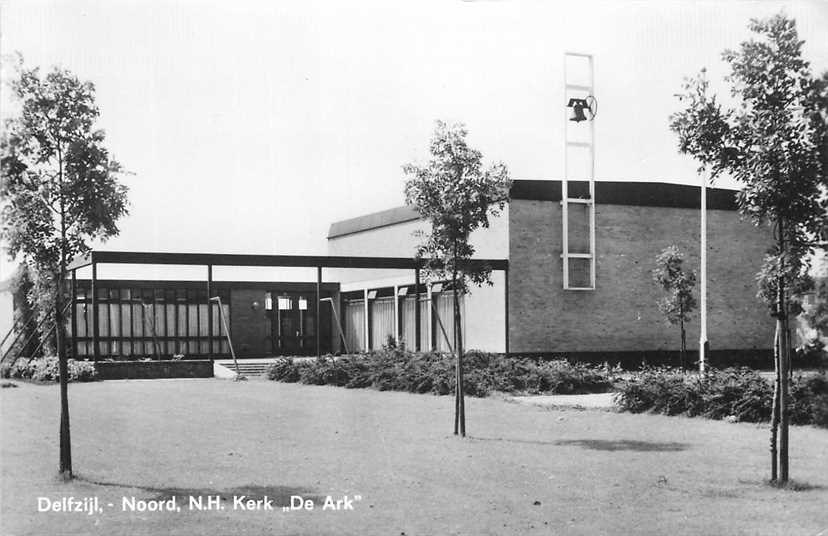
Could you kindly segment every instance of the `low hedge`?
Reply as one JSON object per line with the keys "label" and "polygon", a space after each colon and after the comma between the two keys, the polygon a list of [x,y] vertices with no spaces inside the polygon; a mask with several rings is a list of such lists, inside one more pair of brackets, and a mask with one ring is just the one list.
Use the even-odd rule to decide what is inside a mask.
{"label": "low hedge", "polygon": [[[19,359],[13,366],[3,365],[0,374],[3,378],[10,378],[25,379],[40,382],[59,382],[59,365],[57,357],[46,357],[31,360],[27,362]],[[92,362],[69,359],[67,363],[69,377],[69,381],[80,382],[97,381],[98,374]]]}
{"label": "low hedge", "polygon": [[[304,360],[280,359],[269,368],[267,375],[270,380],[318,385],[332,385],[350,388],[366,388],[446,395],[454,392],[455,361],[452,355],[431,352],[415,353],[399,348],[387,348],[373,353],[334,358],[329,355],[320,360]],[[464,357],[464,383],[466,395],[482,397],[494,391],[527,394],[573,394],[607,392],[613,389],[612,372],[604,367],[558,361],[536,362],[530,359],[506,359],[501,355],[470,350]]]}
{"label": "low hedge", "polygon": [[[651,368],[640,371],[622,383],[616,398],[616,403],[622,411],[637,413],[648,412],[671,415],[697,416],[714,419],[732,418],[739,421],[754,422],[770,421],[774,385],[749,368],[731,368],[723,370],[710,370],[706,375],[687,374],[673,368]],[[794,377],[790,395],[790,414],[792,424],[813,424],[828,428],[828,378],[824,373]]]}

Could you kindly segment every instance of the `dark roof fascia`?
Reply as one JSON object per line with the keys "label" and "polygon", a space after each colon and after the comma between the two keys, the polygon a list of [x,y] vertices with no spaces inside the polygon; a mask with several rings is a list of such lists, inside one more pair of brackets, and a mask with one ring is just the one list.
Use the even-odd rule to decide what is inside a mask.
{"label": "dark roof fascia", "polygon": [[[598,205],[620,205],[700,209],[700,186],[655,182],[635,182],[595,181],[596,198]],[[420,219],[414,207],[402,206],[384,211],[365,215],[332,223],[328,235],[329,239]],[[514,180],[510,194],[511,200],[562,201],[561,180]],[[736,196],[737,190],[718,188],[707,188],[707,202],[709,210],[737,210]],[[569,181],[569,197],[585,197],[588,190],[588,181]]]}
{"label": "dark roof fascia", "polygon": [[[105,251],[92,251],[87,256],[72,261],[67,269],[71,270],[92,264],[181,265],[224,266],[295,267],[387,269],[418,269],[425,265],[425,259],[418,259],[411,257],[332,256],[290,255],[265,255],[243,254],[143,252]],[[504,270],[508,268],[508,259],[471,259],[468,264],[475,267],[486,267],[493,270]]]}
{"label": "dark roof fascia", "polygon": [[[672,208],[700,209],[700,186],[657,182],[631,182],[595,181],[595,196],[598,205],[623,205]],[[518,180],[513,183],[510,198],[524,200],[562,201],[561,180]],[[707,188],[707,206],[709,210],[737,210],[736,196],[737,190],[718,188]],[[570,197],[587,197],[588,181],[569,181]]]}
{"label": "dark roof fascia", "polygon": [[[206,289],[206,280],[169,280],[97,279],[96,284],[101,288],[128,288],[187,289]],[[316,282],[312,281],[303,282],[265,281],[220,281],[212,280],[211,288],[226,289],[224,288],[258,290],[282,290],[286,291],[299,290],[315,290]],[[322,282],[321,291],[338,291],[340,284],[332,282]],[[77,278],[77,284],[82,288],[88,288],[91,284],[91,279],[85,278]]]}

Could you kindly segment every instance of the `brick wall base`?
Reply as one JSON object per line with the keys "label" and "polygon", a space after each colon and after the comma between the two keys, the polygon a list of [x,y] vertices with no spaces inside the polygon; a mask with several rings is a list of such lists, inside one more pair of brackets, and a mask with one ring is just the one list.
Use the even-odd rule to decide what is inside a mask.
{"label": "brick wall base", "polygon": [[192,378],[213,378],[213,365],[211,360],[164,360],[162,361],[102,361],[94,364],[101,380],[126,379]]}

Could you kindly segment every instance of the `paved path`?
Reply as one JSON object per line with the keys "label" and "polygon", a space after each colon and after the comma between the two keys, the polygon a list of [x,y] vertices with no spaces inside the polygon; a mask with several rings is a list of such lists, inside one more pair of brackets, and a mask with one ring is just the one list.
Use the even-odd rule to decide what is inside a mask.
{"label": "paved path", "polygon": [[615,393],[600,393],[598,394],[564,395],[519,396],[508,397],[507,399],[511,401],[526,405],[546,407],[565,407],[591,409],[612,409],[615,407],[613,403],[613,397]]}

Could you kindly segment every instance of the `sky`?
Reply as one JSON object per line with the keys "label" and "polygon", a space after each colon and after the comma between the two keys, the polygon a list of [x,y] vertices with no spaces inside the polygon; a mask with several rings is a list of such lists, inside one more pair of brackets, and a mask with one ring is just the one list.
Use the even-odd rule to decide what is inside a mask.
{"label": "sky", "polygon": [[[402,164],[426,161],[429,136],[437,119],[467,124],[470,144],[481,150],[486,161],[504,161],[514,179],[557,180],[563,176],[564,51],[592,53],[595,63],[595,94],[600,106],[595,122],[596,180],[698,183],[694,161],[677,152],[676,136],[668,129],[668,116],[676,110],[682,79],[706,67],[714,87],[724,94],[722,52],[749,38],[748,20],[781,12],[796,18],[805,56],[818,74],[828,69],[828,1],[680,1],[544,2],[505,1],[301,2],[154,0],[71,1],[1,0],[0,5],[0,54],[22,53],[27,66],[62,66],[93,82],[110,153],[130,172],[121,179],[130,188],[130,214],[120,223],[120,235],[94,247],[107,250],[290,254],[324,254],[330,222],[404,204]],[[0,115],[14,113],[5,85],[0,92]],[[0,263],[0,280],[9,276],[13,266],[5,256]]]}

